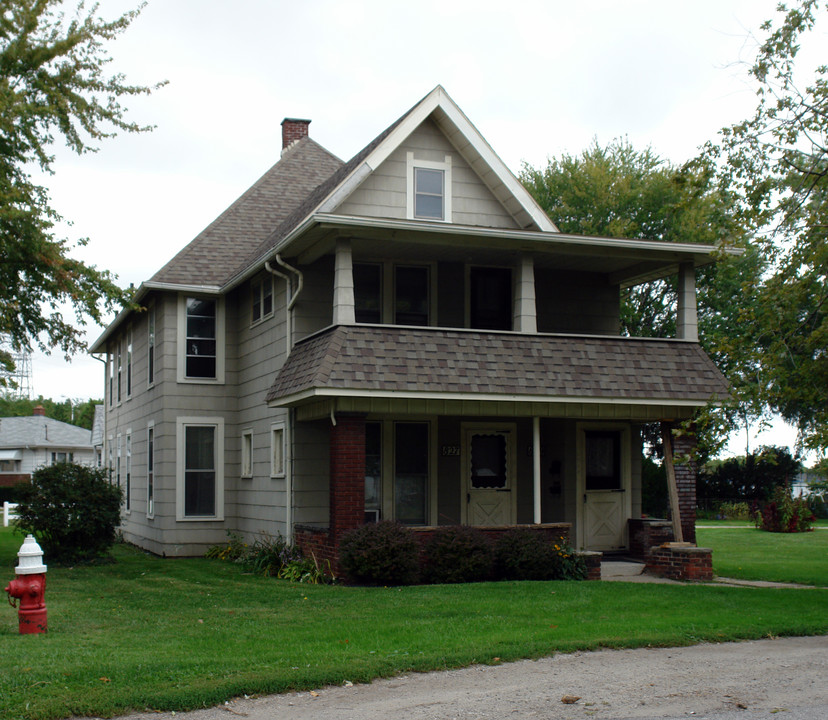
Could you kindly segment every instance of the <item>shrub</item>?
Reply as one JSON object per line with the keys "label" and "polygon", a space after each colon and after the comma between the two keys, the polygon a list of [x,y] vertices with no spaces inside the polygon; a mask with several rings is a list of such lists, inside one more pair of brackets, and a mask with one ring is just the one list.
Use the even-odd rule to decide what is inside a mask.
{"label": "shrub", "polygon": [[716,512],[714,513],[715,519],[734,520],[740,520],[749,521],[753,519],[754,513],[747,502],[723,502],[718,507]]}
{"label": "shrub", "polygon": [[419,559],[419,544],[413,532],[397,523],[386,520],[375,524],[368,524],[345,533],[340,541],[339,558],[340,568],[350,581],[358,584],[375,585],[402,585],[415,583],[418,577]]}
{"label": "shrub", "polygon": [[518,580],[578,580],[587,578],[587,570],[584,562],[562,538],[553,541],[541,533],[527,528],[515,528],[506,532],[498,538],[495,548],[495,566],[497,575],[503,579]]}
{"label": "shrub", "polygon": [[106,553],[116,541],[116,529],[120,521],[121,489],[110,482],[107,470],[70,463],[60,463],[35,470],[30,483],[20,489],[17,526],[25,532],[33,534],[43,549],[46,562],[69,563],[93,559]]}
{"label": "shrub", "polygon": [[770,501],[762,507],[755,520],[757,527],[765,531],[790,533],[811,531],[813,523],[816,519],[807,502],[802,498],[792,498],[789,487],[785,485],[776,487],[772,493]]}
{"label": "shrub", "polygon": [[424,581],[431,583],[460,583],[489,580],[493,573],[493,549],[491,540],[477,528],[461,525],[438,527],[424,547],[423,566]]}

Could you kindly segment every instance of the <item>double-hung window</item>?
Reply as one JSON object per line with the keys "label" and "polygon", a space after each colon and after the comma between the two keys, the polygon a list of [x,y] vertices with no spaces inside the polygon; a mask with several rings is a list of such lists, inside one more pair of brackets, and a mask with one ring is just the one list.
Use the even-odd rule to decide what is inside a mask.
{"label": "double-hung window", "polygon": [[246,478],[252,477],[253,473],[252,461],[253,451],[253,430],[244,430],[241,436],[241,477]]}
{"label": "double-hung window", "polygon": [[125,436],[125,510],[129,513],[131,510],[131,486],[132,452],[132,441],[131,432],[129,429]]}
{"label": "double-hung window", "polygon": [[154,461],[155,457],[154,448],[155,441],[154,434],[154,424],[150,422],[147,429],[147,456],[146,460],[147,468],[147,518],[154,518]]}
{"label": "double-hung window", "polygon": [[271,477],[276,478],[283,478],[286,474],[286,455],[285,426],[283,422],[271,424]]}
{"label": "double-hung window", "polygon": [[224,335],[223,302],[221,298],[209,297],[182,297],[179,306],[179,329],[178,333],[179,347],[178,382],[224,382]]}
{"label": "double-hung window", "polygon": [[148,386],[153,385],[155,372],[155,354],[156,332],[155,319],[156,321],[155,306],[149,306],[148,313],[148,334],[147,338],[148,348],[147,354],[148,370]]}
{"label": "double-hung window", "polygon": [[357,323],[376,323],[389,322],[400,325],[428,326],[430,322],[432,297],[431,288],[431,267],[427,265],[394,265],[390,263],[353,263],[355,310],[355,318]]}
{"label": "double-hung window", "polygon": [[132,394],[132,385],[133,335],[132,327],[127,330],[126,347],[126,395],[128,399]]}
{"label": "double-hung window", "polygon": [[271,276],[262,278],[251,281],[251,322],[255,323],[271,315],[273,311],[273,281]]}
{"label": "double-hung window", "polygon": [[224,420],[220,418],[185,417],[177,419],[177,520],[222,520],[224,515]]}
{"label": "double-hung window", "polygon": [[412,219],[429,220],[451,222],[452,210],[452,194],[451,155],[445,155],[443,163],[414,158],[414,152],[407,152],[407,218]]}

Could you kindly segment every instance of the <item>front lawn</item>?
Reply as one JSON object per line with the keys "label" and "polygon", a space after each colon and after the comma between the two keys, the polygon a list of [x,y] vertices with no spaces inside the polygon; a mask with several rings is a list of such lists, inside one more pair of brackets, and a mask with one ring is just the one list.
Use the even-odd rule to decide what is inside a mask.
{"label": "front lawn", "polygon": [[[48,635],[18,636],[16,612],[8,606],[0,615],[0,716],[6,720],[84,715],[110,716],[134,710],[181,710],[213,705],[238,694],[268,693],[365,680],[411,670],[419,671],[543,656],[559,651],[605,647],[663,646],[785,635],[828,634],[828,590],[760,590],[743,588],[576,582],[514,582],[396,588],[361,588],[299,585],[243,574],[236,565],[201,559],[158,559],[126,546],[115,548],[115,564],[48,569],[47,603],[50,629]],[[0,529],[0,566],[11,579],[21,537]]]}
{"label": "front lawn", "polygon": [[[697,528],[697,545],[712,548],[714,573],[719,576],[741,579],[800,583],[828,588],[828,530],[820,529],[805,533],[770,533],[751,527],[739,528],[723,526],[714,528]],[[698,525],[707,525],[708,521],[699,521]]]}

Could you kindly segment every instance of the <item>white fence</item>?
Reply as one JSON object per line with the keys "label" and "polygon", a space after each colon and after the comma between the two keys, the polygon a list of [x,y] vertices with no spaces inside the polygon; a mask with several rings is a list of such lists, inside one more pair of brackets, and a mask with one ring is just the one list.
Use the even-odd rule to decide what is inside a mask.
{"label": "white fence", "polygon": [[18,518],[15,512],[16,508],[18,507],[17,504],[4,501],[3,504],[3,526],[8,527],[10,521]]}

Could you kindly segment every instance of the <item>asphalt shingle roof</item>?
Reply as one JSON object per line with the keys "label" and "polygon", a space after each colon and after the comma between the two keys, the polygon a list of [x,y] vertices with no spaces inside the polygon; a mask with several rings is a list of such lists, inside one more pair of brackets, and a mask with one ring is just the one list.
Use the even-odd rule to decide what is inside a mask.
{"label": "asphalt shingle roof", "polygon": [[728,382],[697,344],[666,340],[577,336],[533,335],[460,331],[440,329],[363,326],[337,326],[297,344],[271,387],[266,400],[273,401],[313,389],[339,389],[400,392],[546,396],[565,399],[648,400],[666,402],[705,402],[728,395]]}
{"label": "asphalt shingle roof", "polygon": [[26,416],[22,417],[8,417],[0,418],[0,447],[11,449],[30,447],[92,447],[91,436],[91,431],[44,416]]}

